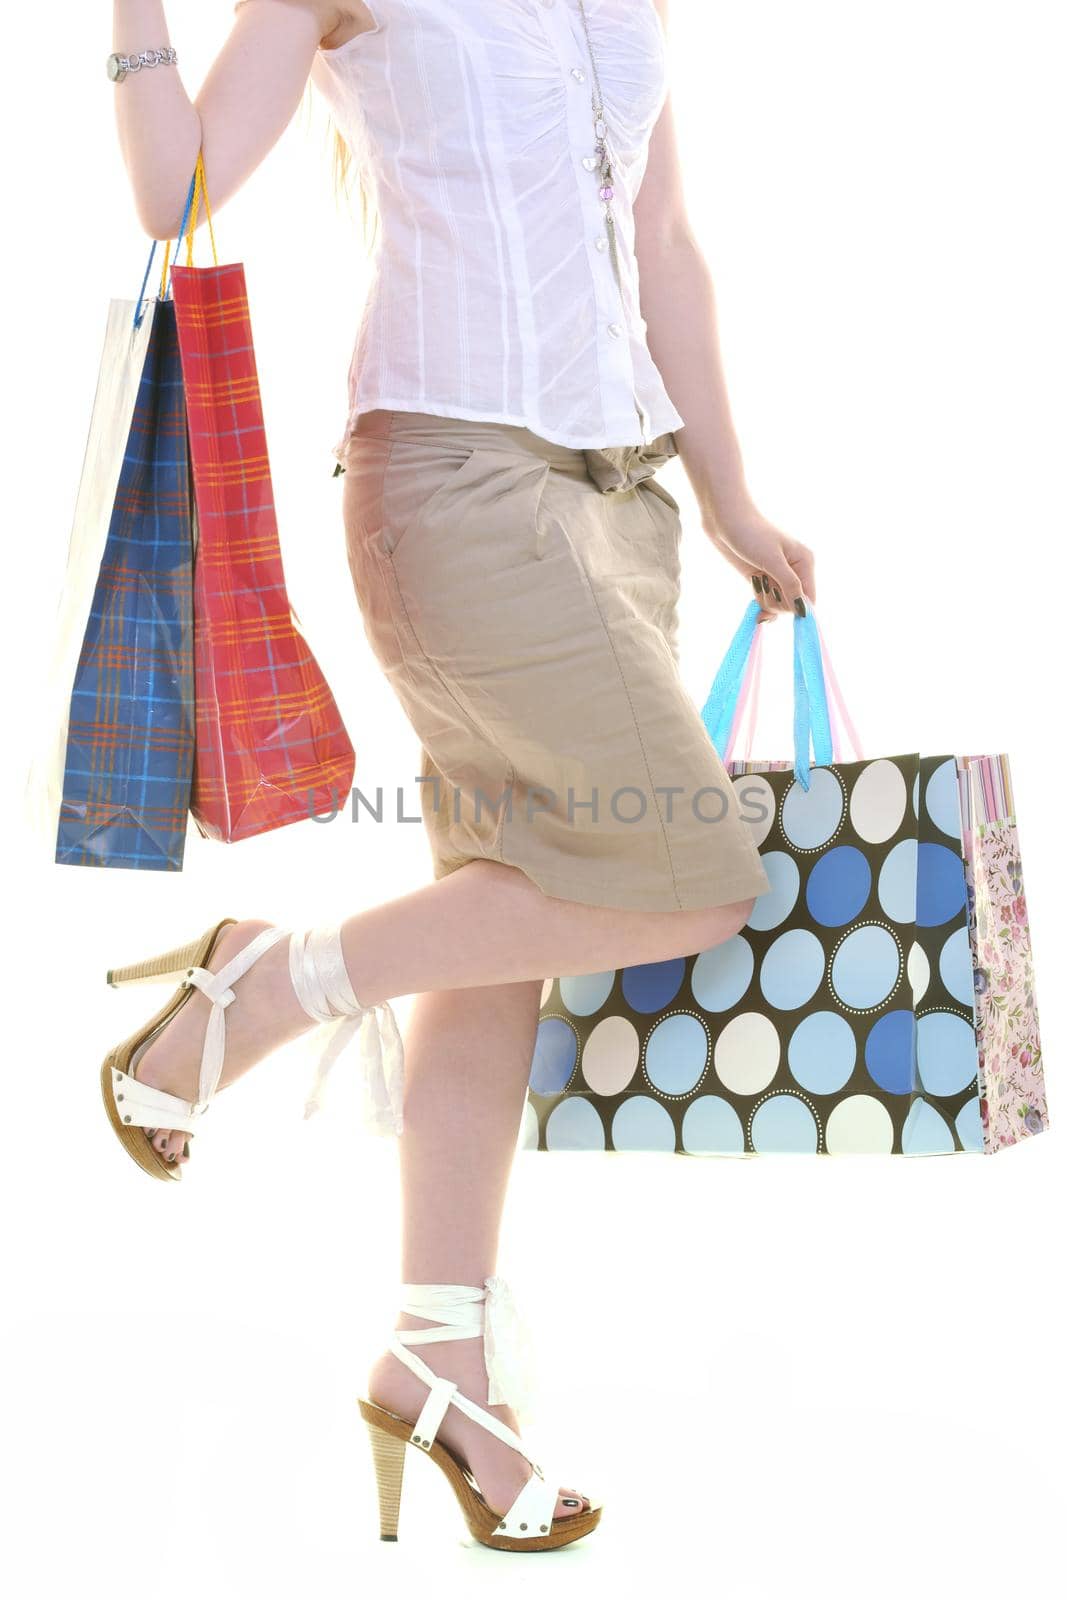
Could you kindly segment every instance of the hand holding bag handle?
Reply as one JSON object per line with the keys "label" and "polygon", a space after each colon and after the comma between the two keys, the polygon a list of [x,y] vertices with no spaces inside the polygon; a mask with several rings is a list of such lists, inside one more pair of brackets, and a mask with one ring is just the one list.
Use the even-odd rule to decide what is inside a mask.
{"label": "hand holding bag handle", "polygon": [[[794,775],[806,791],[810,786],[810,761],[820,766],[840,758],[842,747],[838,719],[827,696],[826,679],[830,681],[838,709],[857,757],[862,759],[854,727],[843,702],[813,611],[809,605],[807,616],[793,618],[794,746]],[[750,753],[758,693],[760,659],[759,602],[751,601],[716,674],[702,712],[702,720],[723,761],[730,761],[746,703],[751,706],[746,757]]]}

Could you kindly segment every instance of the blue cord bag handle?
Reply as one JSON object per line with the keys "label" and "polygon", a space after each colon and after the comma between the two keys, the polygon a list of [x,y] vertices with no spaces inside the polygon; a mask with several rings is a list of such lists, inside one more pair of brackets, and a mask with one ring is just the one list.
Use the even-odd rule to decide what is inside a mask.
{"label": "blue cord bag handle", "polygon": [[[144,303],[147,283],[158,241],[153,239],[133,317],[133,327],[140,327],[144,317],[147,307]],[[175,255],[184,235],[194,195],[197,174],[195,170],[191,180],[177,237]],[[170,297],[170,284],[169,276],[166,288],[158,298],[165,299]]]}
{"label": "blue cord bag handle", "polygon": [[[793,617],[794,775],[805,791],[810,787],[810,766],[812,756],[815,765],[829,764],[833,758],[833,744],[822,657],[814,612],[809,605],[806,617]],[[761,609],[760,603],[754,599],[748,606],[714,678],[700,716],[720,757],[724,759],[750,654]]]}

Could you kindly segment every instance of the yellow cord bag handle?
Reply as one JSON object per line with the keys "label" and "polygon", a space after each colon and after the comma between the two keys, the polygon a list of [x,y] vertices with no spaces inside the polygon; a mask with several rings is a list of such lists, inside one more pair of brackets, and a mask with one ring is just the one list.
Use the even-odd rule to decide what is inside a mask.
{"label": "yellow cord bag handle", "polygon": [[[187,252],[186,265],[191,267],[193,263],[194,236],[197,222],[201,193],[204,200],[214,264],[219,265],[213,226],[211,209],[207,188],[202,146],[198,154],[191,187],[191,197],[186,201],[185,213],[179,232],[179,242],[184,228]],[[168,239],[165,249],[160,288],[160,298],[165,298],[170,261],[171,244]]]}
{"label": "yellow cord bag handle", "polygon": [[[198,154],[179,231],[179,241],[184,234],[187,241],[187,265],[192,268],[194,237],[201,192],[205,201],[214,262],[217,268],[219,263],[213,228],[212,214],[208,197],[202,147]],[[145,294],[158,242],[154,238],[134,310],[133,323],[134,329],[142,326],[147,310]],[[167,281],[170,262],[170,242],[166,241],[159,299],[166,299],[168,285]]]}

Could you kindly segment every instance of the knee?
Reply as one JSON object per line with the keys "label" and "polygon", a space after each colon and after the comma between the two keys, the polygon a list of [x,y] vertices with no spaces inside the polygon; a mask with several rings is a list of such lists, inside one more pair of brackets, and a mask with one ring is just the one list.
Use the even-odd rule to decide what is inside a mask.
{"label": "knee", "polygon": [[704,909],[696,914],[700,948],[708,948],[735,935],[747,925],[755,904],[755,896],[743,900],[727,903]]}
{"label": "knee", "polygon": [[734,902],[729,908],[736,919],[736,925],[732,930],[738,932],[747,925],[756,904],[756,897],[752,896],[742,901]]}

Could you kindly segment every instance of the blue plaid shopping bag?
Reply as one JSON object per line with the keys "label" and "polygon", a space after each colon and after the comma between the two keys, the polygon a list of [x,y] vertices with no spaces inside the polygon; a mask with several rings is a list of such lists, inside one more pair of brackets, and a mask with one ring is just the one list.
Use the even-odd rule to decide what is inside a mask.
{"label": "blue plaid shopping bag", "polygon": [[182,868],[194,757],[193,634],[192,586],[193,522],[185,398],[173,300],[157,297],[134,321],[152,316],[141,375],[102,558],[70,696],[55,855],[57,863],[172,871]]}

